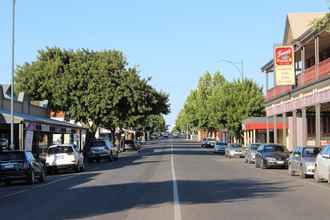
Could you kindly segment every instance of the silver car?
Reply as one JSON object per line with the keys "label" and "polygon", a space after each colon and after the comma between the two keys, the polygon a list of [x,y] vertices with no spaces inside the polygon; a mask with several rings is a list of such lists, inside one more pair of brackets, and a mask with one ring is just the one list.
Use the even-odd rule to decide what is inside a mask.
{"label": "silver car", "polygon": [[217,141],[214,147],[214,153],[225,154],[225,150],[227,146],[227,143]]}
{"label": "silver car", "polygon": [[291,154],[288,160],[288,172],[290,176],[298,175],[303,178],[305,178],[309,176],[314,176],[316,158],[319,153],[321,149],[317,147],[313,147],[303,146],[302,147],[298,147],[294,148],[294,150]]}
{"label": "silver car", "polygon": [[244,157],[244,152],[243,154],[242,148],[240,144],[229,144],[227,148],[225,150],[225,156],[230,158],[237,157],[241,158]]}
{"label": "silver car", "polygon": [[246,149],[245,154],[245,163],[250,163],[248,164],[255,163],[256,158],[256,154],[257,150],[260,145],[259,143],[252,143],[254,144],[249,144]]}

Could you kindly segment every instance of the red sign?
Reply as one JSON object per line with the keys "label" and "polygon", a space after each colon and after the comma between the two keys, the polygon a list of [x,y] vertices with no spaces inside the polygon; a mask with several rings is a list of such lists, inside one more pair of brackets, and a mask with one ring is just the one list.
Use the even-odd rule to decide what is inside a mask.
{"label": "red sign", "polygon": [[279,65],[292,65],[293,61],[293,48],[291,47],[279,47],[275,49],[275,54],[276,64]]}

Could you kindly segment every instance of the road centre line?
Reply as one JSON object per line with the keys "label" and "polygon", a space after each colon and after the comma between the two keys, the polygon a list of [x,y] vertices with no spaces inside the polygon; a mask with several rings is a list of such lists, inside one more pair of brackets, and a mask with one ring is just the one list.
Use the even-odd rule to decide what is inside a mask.
{"label": "road centre line", "polygon": [[174,155],[173,152],[174,152],[173,148],[173,144],[171,144],[172,153],[171,156],[171,165],[172,177],[173,193],[174,211],[174,220],[181,220],[182,218],[180,206],[180,201],[179,197],[178,188],[175,171],[174,159]]}

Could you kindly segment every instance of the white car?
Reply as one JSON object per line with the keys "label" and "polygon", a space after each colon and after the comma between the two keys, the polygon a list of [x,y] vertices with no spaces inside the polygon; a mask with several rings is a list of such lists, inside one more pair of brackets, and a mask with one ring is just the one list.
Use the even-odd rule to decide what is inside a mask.
{"label": "white car", "polygon": [[315,171],[314,175],[314,179],[318,182],[319,182],[322,180],[328,181],[330,184],[330,145],[326,145],[318,155],[316,158]]}
{"label": "white car", "polygon": [[84,170],[84,159],[83,155],[79,150],[74,144],[63,144],[59,145],[54,145],[49,147],[46,159],[46,166],[48,171],[50,172],[55,171],[55,172],[59,169],[74,169],[76,172],[80,172]]}

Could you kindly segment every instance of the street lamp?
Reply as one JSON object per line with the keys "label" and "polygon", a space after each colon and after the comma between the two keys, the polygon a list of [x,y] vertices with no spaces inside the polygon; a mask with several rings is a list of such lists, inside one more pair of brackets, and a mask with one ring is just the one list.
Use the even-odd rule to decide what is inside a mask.
{"label": "street lamp", "polygon": [[237,69],[241,76],[242,81],[244,78],[244,63],[242,59],[241,62],[234,62],[230,60],[222,59],[217,62],[224,62],[228,63],[232,65]]}
{"label": "street lamp", "polygon": [[13,149],[14,149],[14,83],[15,65],[15,12],[16,0],[12,0],[12,44],[11,71],[11,121],[10,140],[10,148]]}

